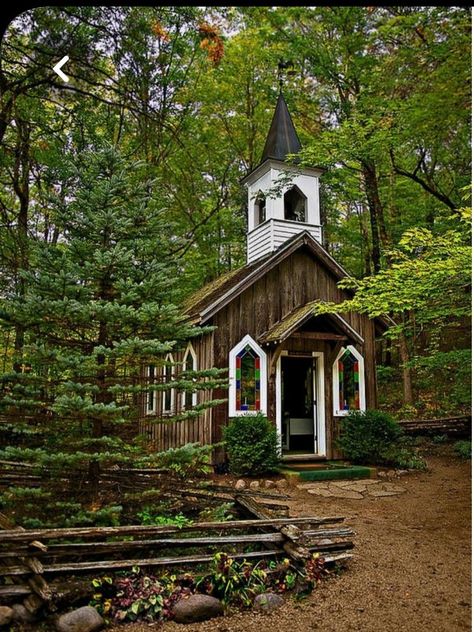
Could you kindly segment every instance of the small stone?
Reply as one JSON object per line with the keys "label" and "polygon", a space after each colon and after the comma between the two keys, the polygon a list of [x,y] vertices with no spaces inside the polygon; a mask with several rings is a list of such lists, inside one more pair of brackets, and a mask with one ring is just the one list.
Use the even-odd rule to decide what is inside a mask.
{"label": "small stone", "polygon": [[267,613],[271,612],[281,607],[284,603],[284,599],[280,595],[273,593],[269,592],[267,593],[262,593],[256,596],[254,600],[253,606],[255,610]]}
{"label": "small stone", "polygon": [[173,609],[174,619],[177,623],[190,623],[207,620],[222,615],[224,611],[222,603],[214,597],[207,595],[199,594],[195,594],[185,598],[181,598],[175,605]]}
{"label": "small stone", "polygon": [[386,483],[382,483],[381,488],[384,490],[397,493],[403,493],[407,491],[406,488],[403,487],[399,485],[397,485],[393,483],[385,482]]}
{"label": "small stone", "polygon": [[1,630],[2,626],[6,626],[12,621],[14,613],[13,609],[9,607],[5,606],[0,606],[0,628]]}
{"label": "small stone", "polygon": [[84,606],[60,616],[56,623],[56,629],[60,632],[94,632],[101,629],[105,624],[104,620],[98,612],[92,606]]}
{"label": "small stone", "polygon": [[279,489],[286,489],[288,486],[288,481],[285,479],[278,479],[280,480],[276,481],[276,487]]}
{"label": "small stone", "polygon": [[35,621],[35,617],[26,609],[24,605],[20,604],[14,604],[12,607],[13,614],[12,619],[14,622],[23,623],[32,623]]}
{"label": "small stone", "polygon": [[246,488],[246,484],[244,480],[243,479],[239,479],[235,484],[235,489],[237,490],[241,490]]}
{"label": "small stone", "polygon": [[395,470],[389,470],[387,473],[387,477],[391,478],[395,476],[396,475]]}
{"label": "small stone", "polygon": [[325,497],[331,497],[334,495],[326,488],[314,488],[312,489],[307,489],[307,492],[313,495],[317,495]]}
{"label": "small stone", "polygon": [[259,489],[260,485],[259,481],[258,480],[256,481],[251,481],[249,485],[249,488],[252,489]]}
{"label": "small stone", "polygon": [[400,476],[404,476],[409,474],[409,471],[405,469],[400,469],[402,470],[397,470],[397,474]]}
{"label": "small stone", "polygon": [[276,486],[274,481],[270,480],[265,480],[264,482],[264,486],[266,489],[270,489],[275,487]]}
{"label": "small stone", "polygon": [[378,477],[382,478],[386,478],[387,476],[387,472],[383,471],[379,471],[377,475],[378,475]]}

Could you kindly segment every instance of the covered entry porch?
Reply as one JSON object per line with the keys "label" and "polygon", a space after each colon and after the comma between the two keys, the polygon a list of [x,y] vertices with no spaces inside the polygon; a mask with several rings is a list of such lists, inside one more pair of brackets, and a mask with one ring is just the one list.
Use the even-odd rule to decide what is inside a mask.
{"label": "covered entry porch", "polygon": [[258,340],[268,353],[269,371],[269,407],[280,437],[282,458],[286,461],[305,460],[322,460],[335,458],[333,443],[335,436],[335,421],[333,415],[333,397],[335,390],[333,383],[334,364],[343,346],[352,345],[362,347],[364,340],[342,316],[334,314],[315,315],[315,309],[318,303],[314,301],[295,310],[262,335]]}

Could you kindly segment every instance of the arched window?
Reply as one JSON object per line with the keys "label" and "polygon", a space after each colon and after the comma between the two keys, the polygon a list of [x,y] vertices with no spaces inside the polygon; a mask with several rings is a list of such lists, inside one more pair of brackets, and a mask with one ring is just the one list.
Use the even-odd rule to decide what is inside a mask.
{"label": "arched window", "polygon": [[256,227],[266,221],[266,198],[260,190],[255,199],[254,212],[255,210],[255,227]]}
{"label": "arched window", "polygon": [[[197,371],[197,356],[195,351],[191,343],[189,343],[185,353],[183,361],[182,368],[184,372],[188,372]],[[190,390],[187,390],[182,393],[182,408],[186,410],[190,409],[197,404],[197,393]]]}
{"label": "arched window", "polygon": [[[168,414],[173,414],[175,407],[175,388],[170,388],[163,391],[163,407],[162,412]],[[174,379],[174,374],[173,357],[171,354],[167,354],[163,368],[163,382],[167,384],[171,384]]]}
{"label": "arched window", "polygon": [[306,222],[306,213],[307,199],[297,186],[293,185],[284,195],[284,209],[285,219],[288,220],[302,222]]}
{"label": "arched window", "polygon": [[365,410],[365,392],[364,361],[363,356],[351,345],[341,349],[335,361],[333,368],[333,386],[334,414],[338,416],[347,414],[352,411],[357,410]]}
{"label": "arched window", "polygon": [[[146,409],[146,414],[152,414],[156,413],[157,405],[157,400],[158,392],[152,389],[147,390]],[[148,385],[155,385],[156,370],[156,366],[151,363],[148,367],[147,371]]]}
{"label": "arched window", "polygon": [[229,355],[229,375],[230,379],[229,396],[229,417],[245,414],[254,414],[261,412],[266,415],[267,379],[266,354],[250,336],[246,335],[231,351]]}

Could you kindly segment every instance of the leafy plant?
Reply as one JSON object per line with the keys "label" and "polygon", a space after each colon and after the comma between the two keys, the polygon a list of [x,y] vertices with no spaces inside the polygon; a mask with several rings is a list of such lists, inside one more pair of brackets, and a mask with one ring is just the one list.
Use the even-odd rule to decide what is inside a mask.
{"label": "leafy plant", "polygon": [[368,410],[366,411],[354,411],[341,419],[341,435],[337,440],[337,444],[347,458],[355,463],[385,463],[387,449],[391,448],[396,445],[402,435],[402,430],[399,424],[387,413],[376,410]]}
{"label": "leafy plant", "polygon": [[434,435],[432,438],[433,443],[438,444],[442,444],[447,442],[448,441],[448,437],[446,434],[443,434],[439,435]]}
{"label": "leafy plant", "polygon": [[235,516],[233,515],[232,510],[234,506],[234,502],[225,502],[215,507],[206,508],[205,510],[201,511],[199,515],[199,519],[203,521],[218,522],[225,522],[231,520],[233,520]]}
{"label": "leafy plant", "polygon": [[137,514],[138,519],[139,518],[142,525],[171,526],[175,526],[179,528],[192,524],[192,521],[180,512],[172,516],[155,515],[151,508],[147,507]]}
{"label": "leafy plant", "polygon": [[210,574],[199,579],[196,584],[197,588],[220,599],[225,603],[230,603],[245,606],[250,606],[256,594],[265,590],[267,583],[267,572],[257,564],[253,566],[244,560],[241,564],[226,553],[219,552],[214,556],[213,567]]}
{"label": "leafy plant", "polygon": [[466,459],[471,459],[471,442],[466,440],[461,440],[456,442],[453,447],[455,451],[461,458]]}
{"label": "leafy plant", "polygon": [[224,437],[228,453],[230,470],[233,474],[254,476],[277,471],[279,463],[278,446],[278,438],[275,426],[262,414],[258,413],[257,415],[245,415],[231,419],[230,423],[224,430]]}

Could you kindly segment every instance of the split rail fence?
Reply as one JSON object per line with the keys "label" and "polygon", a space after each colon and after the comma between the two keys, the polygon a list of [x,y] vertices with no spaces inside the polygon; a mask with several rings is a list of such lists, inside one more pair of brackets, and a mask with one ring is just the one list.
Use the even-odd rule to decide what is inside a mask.
{"label": "split rail fence", "polygon": [[[134,566],[165,569],[179,567],[183,571],[193,565],[210,563],[216,551],[225,551],[237,559],[254,559],[288,557],[299,562],[318,551],[328,564],[348,560],[351,556],[353,530],[342,525],[344,517],[313,517],[285,518],[265,517],[219,522],[201,522],[179,528],[167,526],[141,526],[64,528],[23,530],[12,526],[6,518],[0,515],[0,577],[4,581],[0,588],[0,603],[24,598],[23,604],[33,613],[42,605],[54,599],[54,589],[51,581],[58,577],[98,574],[130,568]],[[250,496],[240,495],[235,499],[250,516],[256,511],[268,515],[268,510]]]}

